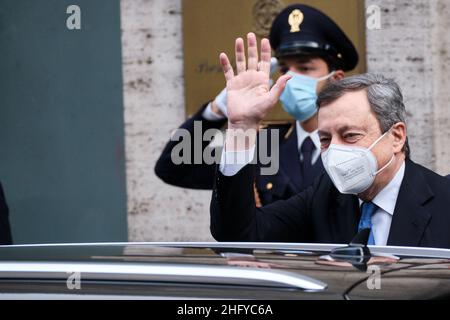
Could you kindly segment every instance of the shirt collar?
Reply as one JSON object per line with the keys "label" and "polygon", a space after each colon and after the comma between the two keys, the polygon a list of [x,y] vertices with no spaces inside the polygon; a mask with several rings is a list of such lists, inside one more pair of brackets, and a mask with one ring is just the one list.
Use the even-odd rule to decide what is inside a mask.
{"label": "shirt collar", "polygon": [[298,146],[299,151],[304,141],[307,137],[311,138],[316,149],[320,151],[321,150],[321,146],[320,139],[318,133],[318,129],[310,133],[306,132],[301,126],[299,121],[296,121],[296,127]]}
{"label": "shirt collar", "polygon": [[[394,177],[375,197],[372,201],[375,205],[391,215],[393,215],[401,185],[404,177],[405,169],[405,161],[402,165]],[[360,204],[363,202],[360,200]]]}

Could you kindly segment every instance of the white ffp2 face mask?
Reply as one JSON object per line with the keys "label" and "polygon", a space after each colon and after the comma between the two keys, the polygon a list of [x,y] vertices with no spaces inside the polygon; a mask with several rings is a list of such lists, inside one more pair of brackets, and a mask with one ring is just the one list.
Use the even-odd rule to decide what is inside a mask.
{"label": "white ffp2 face mask", "polygon": [[342,145],[337,145],[331,144],[327,150],[322,153],[322,160],[325,170],[340,193],[357,195],[367,190],[373,183],[377,174],[381,172],[393,162],[395,155],[393,155],[390,161],[384,166],[379,171],[377,161],[371,150],[376,144],[391,131],[388,130],[368,148]]}

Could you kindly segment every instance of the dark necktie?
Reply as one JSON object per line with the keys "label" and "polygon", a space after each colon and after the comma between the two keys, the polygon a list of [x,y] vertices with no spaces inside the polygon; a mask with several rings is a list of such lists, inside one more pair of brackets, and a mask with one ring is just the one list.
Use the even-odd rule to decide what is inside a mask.
{"label": "dark necktie", "polygon": [[315,146],[311,138],[308,136],[303,142],[301,146],[302,161],[301,162],[302,173],[303,181],[303,185],[305,188],[309,186],[313,183],[312,160],[312,154],[315,149]]}
{"label": "dark necktie", "polygon": [[377,207],[374,203],[370,202],[365,202],[362,204],[361,211],[361,218],[359,224],[358,233],[362,230],[367,228],[371,229],[370,235],[368,241],[367,245],[375,245],[374,237],[373,234],[371,218],[376,211]]}

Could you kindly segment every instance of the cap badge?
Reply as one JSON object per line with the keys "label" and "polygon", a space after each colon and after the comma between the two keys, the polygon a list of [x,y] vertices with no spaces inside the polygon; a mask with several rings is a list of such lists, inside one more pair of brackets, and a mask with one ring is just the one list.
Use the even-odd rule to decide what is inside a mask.
{"label": "cap badge", "polygon": [[300,32],[300,26],[302,23],[304,19],[304,15],[303,14],[299,9],[296,9],[292,11],[290,15],[289,14],[288,22],[291,27],[291,28],[290,32],[292,33],[296,32]]}

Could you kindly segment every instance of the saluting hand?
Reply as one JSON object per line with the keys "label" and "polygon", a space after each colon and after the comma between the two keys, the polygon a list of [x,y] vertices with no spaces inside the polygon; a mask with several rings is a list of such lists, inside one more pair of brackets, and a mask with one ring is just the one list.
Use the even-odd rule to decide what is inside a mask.
{"label": "saluting hand", "polygon": [[235,75],[226,53],[220,53],[220,62],[226,79],[227,95],[228,129],[241,129],[246,130],[251,129],[258,130],[261,121],[276,104],[285,87],[286,83],[292,76],[286,75],[280,77],[274,86],[269,91],[269,83],[271,60],[271,48],[268,39],[262,39],[261,44],[261,61],[258,63],[258,51],[256,37],[254,33],[247,34],[248,58],[246,62],[244,47],[244,42],[242,38],[237,38],[235,44],[236,66],[237,75]]}

